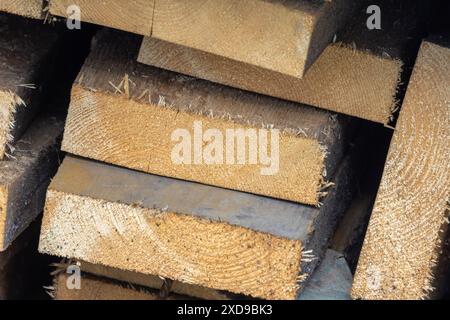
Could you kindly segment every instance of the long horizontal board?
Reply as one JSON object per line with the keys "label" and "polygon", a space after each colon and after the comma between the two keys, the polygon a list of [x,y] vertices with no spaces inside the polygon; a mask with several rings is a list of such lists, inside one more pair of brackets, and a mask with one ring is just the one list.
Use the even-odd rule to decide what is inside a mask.
{"label": "long horizontal board", "polygon": [[275,72],[299,78],[303,77],[307,70],[332,40],[337,31],[343,26],[355,5],[352,1],[344,0],[320,1],[296,0],[292,1],[232,0],[217,1],[213,0],[163,0],[155,2],[155,9],[153,17],[153,27],[151,36],[157,39],[184,46]]}
{"label": "long horizontal board", "polygon": [[[314,205],[318,205],[326,180],[332,177],[346,149],[351,127],[350,119],[301,105],[255,94],[139,64],[135,60],[140,44],[139,36],[116,31],[104,30],[97,35],[88,58],[74,84],[62,148],[69,153],[149,173],[182,179]],[[239,153],[245,151],[244,155],[238,159]],[[241,139],[252,140],[252,144]],[[215,137],[207,137],[208,132]],[[270,158],[266,162],[264,155]],[[233,134],[228,136],[230,129]]]}
{"label": "long horizontal board", "polygon": [[64,161],[48,192],[40,243],[41,252],[140,273],[159,276],[183,282],[262,298],[295,299],[302,286],[298,277],[306,281],[323,255],[338,219],[347,206],[352,194],[349,163],[345,162],[334,180],[335,185],[320,209],[269,198],[178,180],[155,176],[69,156]]}

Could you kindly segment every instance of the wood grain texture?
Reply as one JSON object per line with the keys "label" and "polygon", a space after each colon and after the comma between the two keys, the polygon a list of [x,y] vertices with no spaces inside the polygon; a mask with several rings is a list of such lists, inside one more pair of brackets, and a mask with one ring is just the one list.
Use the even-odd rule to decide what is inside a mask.
{"label": "wood grain texture", "polygon": [[322,1],[272,1],[250,0],[246,1],[234,0],[217,1],[211,0],[195,0],[191,1],[175,0],[162,0],[155,3],[152,37],[237,61],[295,77],[301,78],[309,67],[332,40],[334,35],[344,23],[351,11],[352,1],[344,0]]}
{"label": "wood grain texture", "polygon": [[44,5],[43,0],[0,0],[0,11],[2,11],[18,15],[21,15],[29,18],[42,19],[43,17],[43,11]]}
{"label": "wood grain texture", "polygon": [[[309,105],[385,124],[389,122],[393,111],[398,107],[396,97],[398,86],[401,81],[402,68],[407,58],[404,52],[413,53],[418,49],[416,43],[417,31],[421,26],[414,20],[419,10],[413,2],[406,5],[390,0],[380,0],[360,5],[365,9],[358,11],[354,18],[337,37],[337,42],[327,47],[302,79],[231,59],[182,44],[174,43],[161,39],[148,37],[144,39],[138,61],[147,64],[238,88]],[[366,10],[369,4],[378,4],[383,12],[383,30],[368,31],[366,24],[367,16]],[[278,60],[284,63],[285,59]]]}
{"label": "wood grain texture", "polygon": [[328,46],[304,78],[300,79],[270,72],[263,69],[247,65],[200,51],[147,37],[144,40],[138,60],[142,63],[239,88],[288,100],[303,103],[325,109],[385,124],[389,122],[390,117],[395,105],[394,99],[399,81],[402,68],[401,61],[382,58],[363,51],[358,52],[341,44],[336,44]]}
{"label": "wood grain texture", "polygon": [[232,294],[209,288],[194,285],[177,281],[173,281],[168,279],[163,279],[158,276],[148,275],[115,268],[106,267],[102,265],[97,265],[83,261],[78,262],[82,271],[90,274],[116,280],[157,290],[159,291],[166,287],[168,292],[164,294],[171,293],[179,295],[208,300],[228,300],[232,298]]}
{"label": "wood grain texture", "polygon": [[57,45],[58,33],[49,26],[44,26],[40,21],[33,21],[12,15],[0,14],[0,160],[10,151],[9,146],[19,139],[38,111],[42,88],[51,76],[52,72],[50,61]]}
{"label": "wood grain texture", "polygon": [[151,35],[152,24],[154,5],[154,0],[110,0],[106,1],[102,0],[50,0],[50,13],[57,16],[68,17],[68,7],[72,5],[78,6],[81,11],[81,21],[105,26],[148,36]]}
{"label": "wood grain texture", "polygon": [[[338,116],[308,107],[219,85],[148,66],[135,62],[140,43],[139,37],[129,34],[105,30],[98,35],[94,42],[91,53],[84,65],[72,90],[72,96],[62,149],[70,153],[150,173],[193,181],[315,205],[320,201],[321,190],[326,180],[332,177],[345,151],[352,122],[347,118]],[[279,153],[279,170],[272,175],[261,175],[261,162],[229,165],[222,162],[213,165],[203,164],[173,164],[172,151],[176,144],[171,137],[174,130],[183,129],[193,132],[194,121],[202,121],[203,132],[209,129],[219,130],[224,136],[227,129],[251,129],[255,130],[272,128],[280,130]]]}
{"label": "wood grain texture", "polygon": [[[68,274],[63,272],[55,276],[54,289],[54,299],[59,300],[125,300],[148,299],[155,300],[193,297],[208,300],[228,300],[231,295],[212,289],[204,288],[175,281],[171,281],[169,291],[163,293],[162,289],[164,281],[158,277],[105,267],[100,265],[94,265],[84,262],[79,262],[80,267],[83,273],[80,290],[69,290],[67,286]],[[327,250],[323,260],[311,277],[303,292],[299,295],[298,300],[350,300],[350,290],[352,282],[352,275],[343,255],[333,250]],[[239,299],[247,299],[242,295]]]}
{"label": "wood grain texture", "polygon": [[345,162],[334,181],[336,185],[320,209],[244,193],[146,174],[78,158],[67,157],[49,189],[41,234],[40,247],[41,252],[149,275],[155,275],[191,284],[257,297],[273,299],[295,299],[297,294],[311,274],[319,260],[310,258],[311,254],[318,258],[324,253],[337,221],[350,200],[352,191],[349,173],[350,163]]}
{"label": "wood grain texture", "polygon": [[450,183],[450,85],[450,48],[424,41],[420,50],[390,149],[384,174],[375,205],[356,274],[352,295],[356,298],[369,299],[421,299],[430,297],[433,292],[434,269],[439,259],[439,255],[442,248],[442,238],[448,226]]}
{"label": "wood grain texture", "polygon": [[35,120],[22,138],[16,145],[16,150],[12,159],[0,161],[0,251],[4,251],[20,234],[43,210],[46,190],[50,182],[51,177],[55,174],[58,164],[58,151],[63,129],[63,121],[53,117],[46,118],[42,117]]}
{"label": "wood grain texture", "polygon": [[167,300],[182,299],[182,297],[177,297],[175,294],[168,298],[162,299],[159,297],[158,292],[141,288],[136,288],[129,284],[96,277],[88,274],[83,274],[81,280],[81,289],[68,289],[67,283],[68,279],[68,275],[64,273],[59,273],[54,280],[54,299],[68,301],[74,300],[81,301],[104,301],[111,300],[115,301],[138,300],[147,300],[151,301],[156,300]]}

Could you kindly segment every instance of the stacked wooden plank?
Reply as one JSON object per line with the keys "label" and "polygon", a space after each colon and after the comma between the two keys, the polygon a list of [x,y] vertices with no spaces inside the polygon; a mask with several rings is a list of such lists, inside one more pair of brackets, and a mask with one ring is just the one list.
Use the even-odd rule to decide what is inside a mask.
{"label": "stacked wooden plank", "polygon": [[302,77],[308,69],[331,41],[334,35],[346,21],[355,6],[350,0],[314,1],[269,1],[255,0],[246,1],[232,0],[219,1],[209,0],[198,0],[186,2],[181,0],[150,1],[146,0],[120,1],[55,0],[50,2],[50,13],[67,18],[67,9],[71,4],[79,7],[84,21],[107,26],[143,35],[214,54],[246,64],[295,77]]}
{"label": "stacked wooden plank", "polygon": [[450,50],[447,41],[441,44],[444,39],[440,39],[438,44],[424,41],[420,50],[391,146],[385,170],[358,267],[353,290],[353,297],[367,299],[424,299],[433,297],[436,292],[436,285],[434,281],[437,275],[438,265],[448,231],[450,182],[450,86]]}
{"label": "stacked wooden plank", "polygon": [[339,187],[332,191],[320,209],[192,183],[154,176],[75,158],[66,158],[48,192],[45,217],[43,222],[40,245],[41,252],[152,275],[157,275],[171,279],[262,298],[295,298],[298,291],[298,276],[309,277],[317,263],[317,259],[310,260],[311,250],[317,258],[322,255],[338,218],[348,201],[347,186],[347,167],[342,168],[336,183]]}
{"label": "stacked wooden plank", "polygon": [[[401,5],[390,0],[364,2],[363,9],[335,38],[336,42],[327,47],[303,78],[268,70],[254,65],[250,65],[193,47],[171,41],[163,37],[159,38],[149,37],[145,38],[139,57],[140,62],[239,88],[314,106],[385,124],[389,123],[391,115],[398,108],[396,95],[402,74],[402,67],[406,58],[405,54],[414,42],[414,36],[418,23],[414,20],[418,9],[416,3]],[[369,31],[366,23],[368,16],[366,12],[369,5],[378,5],[383,13],[383,30]]]}
{"label": "stacked wooden plank", "polygon": [[[65,127],[59,117],[39,111],[43,89],[52,74],[50,67],[58,36],[47,27],[7,14],[0,14],[0,299],[15,296],[17,272],[28,272],[28,259],[35,250],[36,230],[29,227],[44,208],[39,248],[39,252],[72,260],[81,271],[81,290],[70,288],[69,263],[60,264],[51,295],[60,300],[195,299],[348,299],[352,275],[342,253],[349,253],[359,241],[374,200],[374,191],[361,195],[351,204],[362,159],[354,155],[363,152],[354,146],[355,130],[360,122],[346,114],[388,126],[397,110],[420,28],[417,1],[401,4],[392,0],[368,1],[359,5],[347,0],[224,0],[164,0],[103,1],[69,0],[31,1],[7,0],[0,2],[0,11],[41,19],[47,5],[52,15],[67,17],[71,5],[79,6],[81,21],[107,26],[96,34],[88,56],[72,87],[70,106]],[[353,287],[354,298],[430,298],[444,235],[448,233],[449,155],[449,78],[447,46],[423,42],[393,141]],[[379,5],[383,14],[382,30],[367,30],[367,5]],[[60,139],[67,158],[59,164],[58,150]]]}
{"label": "stacked wooden plank", "polygon": [[[50,1],[50,12],[57,16],[67,17],[67,6],[74,4],[81,8],[81,20],[123,30],[146,36],[138,60],[143,63],[223,84],[366,119],[387,125],[398,108],[397,92],[404,73],[403,67],[412,51],[418,27],[417,14],[423,8],[415,1],[406,5],[390,0],[366,1],[360,4],[345,0],[321,1],[265,1],[259,0],[245,1],[229,0],[225,1],[197,0],[187,3],[181,0],[159,1],[84,1]],[[383,28],[379,30],[367,30],[367,7],[376,5],[383,13]],[[356,18],[349,20],[356,10]]]}
{"label": "stacked wooden plank", "polygon": [[20,272],[26,272],[31,257],[35,255],[32,248],[37,249],[38,230],[26,230],[43,210],[46,190],[58,166],[59,145],[63,130],[63,121],[58,117],[40,112],[41,97],[45,86],[52,74],[50,62],[57,47],[58,35],[56,31],[39,23],[0,13],[1,26],[0,31],[0,201],[0,265],[2,270],[0,280],[0,298],[18,297],[18,290],[24,287],[19,282],[30,278]]}

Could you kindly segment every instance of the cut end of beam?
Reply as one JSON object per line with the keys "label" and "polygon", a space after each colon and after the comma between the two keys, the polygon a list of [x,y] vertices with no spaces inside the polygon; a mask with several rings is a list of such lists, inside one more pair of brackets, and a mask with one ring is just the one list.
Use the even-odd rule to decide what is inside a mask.
{"label": "cut end of beam", "polygon": [[[352,126],[349,119],[302,105],[255,94],[139,64],[135,60],[141,40],[135,36],[119,32],[103,31],[98,34],[90,55],[85,63],[73,88],[70,108],[63,143],[63,150],[73,154],[149,173],[178,178],[318,206],[323,185],[332,177],[343,156]],[[199,138],[204,143],[199,147],[192,146],[192,141]],[[243,148],[233,147],[243,142],[241,138],[250,141]],[[207,132],[215,135],[208,143],[206,136]],[[262,155],[265,149],[269,158],[266,162]],[[238,160],[241,150],[245,155]],[[128,121],[122,121],[125,113]],[[267,139],[257,138],[265,134]]]}
{"label": "cut end of beam", "polygon": [[321,209],[193,183],[150,175],[77,158],[67,157],[48,191],[40,244],[40,252],[150,275],[156,275],[183,282],[241,294],[270,299],[296,299],[299,288],[299,273],[303,281],[309,277],[333,232],[336,222],[348,203],[347,165],[342,167],[334,189]]}
{"label": "cut end of beam", "polygon": [[353,298],[364,299],[428,299],[433,293],[433,278],[443,244],[443,237],[448,227],[449,210],[450,178],[449,145],[450,133],[450,48],[424,41],[421,47],[393,138],[384,173],[359,262],[352,292]]}

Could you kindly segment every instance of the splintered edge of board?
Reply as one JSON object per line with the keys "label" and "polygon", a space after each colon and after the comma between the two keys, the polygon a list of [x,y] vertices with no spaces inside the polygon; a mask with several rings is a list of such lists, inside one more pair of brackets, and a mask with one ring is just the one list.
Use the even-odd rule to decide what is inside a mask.
{"label": "splintered edge of board", "polygon": [[187,2],[183,0],[170,0],[156,2],[153,22],[152,37],[169,42],[199,50],[291,76],[301,78],[309,67],[332,40],[338,29],[343,25],[353,6],[349,0],[317,1],[269,1],[253,0],[243,1],[235,0],[215,1],[195,0]]}
{"label": "splintered edge of board", "polygon": [[[314,205],[319,205],[322,188],[334,173],[342,158],[351,126],[351,119],[309,107],[220,85],[137,63],[135,59],[140,45],[140,37],[130,34],[105,30],[99,34],[72,90],[71,101],[63,142],[63,150],[73,154],[149,173],[172,177]],[[230,130],[241,135],[226,135]],[[238,161],[238,154],[244,150],[244,155]]]}
{"label": "splintered edge of board", "polygon": [[[60,273],[54,277],[54,292],[50,293],[55,300],[86,300],[90,301],[101,300],[114,300],[118,301],[125,300],[162,300],[158,294],[158,292],[140,288],[136,288],[131,285],[89,275],[83,274],[80,280],[81,288],[75,288],[71,289],[67,284],[71,280],[68,274],[64,273]],[[181,297],[173,296],[163,299],[164,300],[181,299]]]}
{"label": "splintered edge of board", "polygon": [[390,149],[383,177],[369,226],[354,282],[352,293],[353,297],[364,299],[419,299],[428,298],[433,292],[434,269],[439,259],[439,254],[442,248],[442,239],[448,226],[450,183],[449,143],[450,139],[450,48],[424,41],[420,50]]}
{"label": "splintered edge of board", "polygon": [[[96,265],[84,261],[80,261],[76,264],[80,265],[81,270],[90,274],[117,280],[150,288],[159,290],[163,288],[168,282],[165,283],[165,280],[158,276],[148,275],[115,268],[109,268],[102,265]],[[228,295],[220,291],[205,287],[198,286],[177,281],[171,281],[168,290],[173,293],[180,295],[209,300],[229,300]]]}
{"label": "splintered edge of board", "polygon": [[227,85],[296,102],[302,103],[376,122],[387,124],[396,105],[395,99],[402,69],[402,61],[382,57],[363,51],[359,51],[345,45],[335,44],[328,46],[302,79],[292,77],[228,59],[204,52],[153,38],[145,37],[137,60],[142,63]]}
{"label": "splintered edge of board", "polygon": [[339,217],[345,209],[351,196],[349,189],[351,182],[347,175],[351,165],[347,161],[339,170],[335,186],[320,209],[279,200],[173,179],[155,176],[78,158],[67,156],[48,190],[40,243],[40,252],[150,275],[155,275],[183,282],[235,293],[270,299],[295,299],[299,288],[304,289],[299,280],[306,280],[314,270],[318,259],[312,259],[312,255],[320,259]]}
{"label": "splintered edge of board", "polygon": [[39,19],[43,19],[43,11],[44,7],[43,0],[0,0],[0,11],[2,11],[31,18]]}
{"label": "splintered edge of board", "polygon": [[0,161],[0,251],[4,251],[31,222],[41,213],[44,206],[46,189],[50,183],[50,179],[56,171],[58,162],[58,144],[61,138],[63,130],[63,122],[53,117],[45,118],[41,117],[34,121],[21,140],[17,143],[12,159]]}
{"label": "splintered edge of board", "polygon": [[73,16],[73,10],[70,10],[70,6],[76,5],[80,9],[81,19],[84,22],[92,23],[122,30],[147,36],[151,35],[154,1],[150,0],[110,0],[106,1],[92,0],[51,0],[49,10],[51,14],[67,18]]}
{"label": "splintered edge of board", "polygon": [[[4,158],[13,143],[19,139],[37,112],[41,95],[41,88],[51,72],[48,63],[56,45],[58,35],[51,27],[42,25],[40,21],[31,20],[7,14],[0,14],[0,66],[0,159]],[[35,41],[29,39],[37,39]]]}

